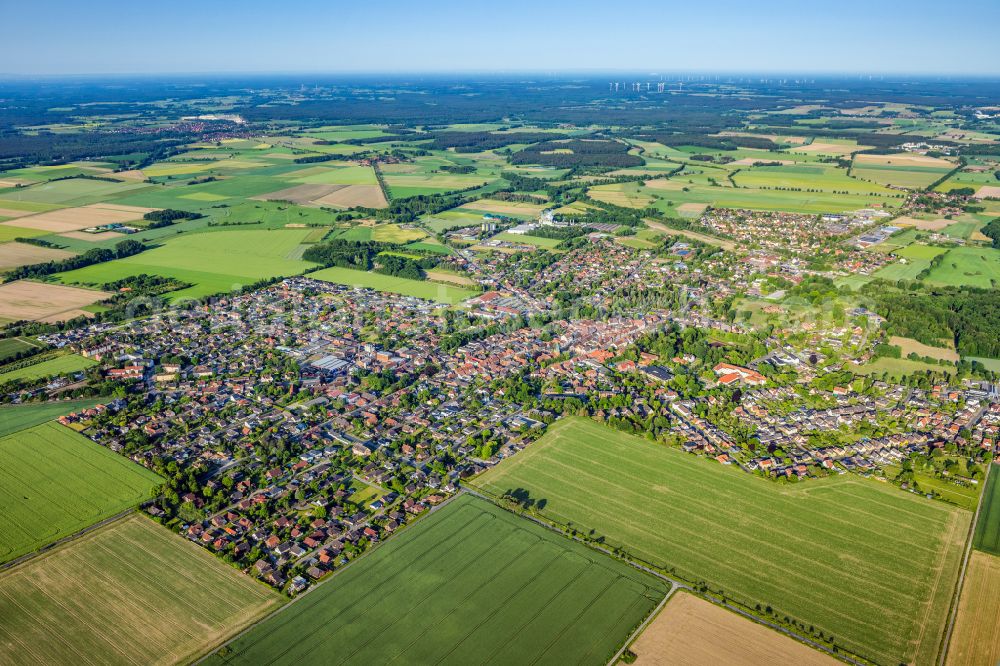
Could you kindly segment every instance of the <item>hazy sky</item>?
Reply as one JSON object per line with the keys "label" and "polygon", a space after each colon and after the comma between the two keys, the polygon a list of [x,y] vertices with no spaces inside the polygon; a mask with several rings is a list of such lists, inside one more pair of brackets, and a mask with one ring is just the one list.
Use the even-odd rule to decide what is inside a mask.
{"label": "hazy sky", "polygon": [[4,3],[0,33],[0,74],[252,72],[344,72],[629,70],[654,72],[707,71],[794,71],[1000,74],[1000,0],[838,0],[829,3],[806,0],[659,0],[547,2],[543,0],[430,0],[188,1],[37,0]]}

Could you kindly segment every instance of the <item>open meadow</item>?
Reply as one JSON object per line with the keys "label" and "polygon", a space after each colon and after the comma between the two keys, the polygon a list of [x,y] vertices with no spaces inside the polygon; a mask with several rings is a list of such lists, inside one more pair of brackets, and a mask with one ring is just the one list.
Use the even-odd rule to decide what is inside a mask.
{"label": "open meadow", "polygon": [[948,251],[939,265],[932,270],[926,279],[927,283],[956,286],[969,286],[984,289],[995,289],[1000,287],[1000,250],[992,248],[972,247],[957,247]]}
{"label": "open meadow", "polygon": [[360,559],[298,601],[215,653],[207,664],[371,664],[392,662],[450,664],[514,663],[553,664],[605,664],[667,593],[666,582],[594,551],[468,494],[456,499]]}
{"label": "open meadow", "polygon": [[76,354],[59,354],[32,357],[31,361],[37,361],[24,366],[5,370],[4,367],[0,367],[0,385],[15,380],[33,380],[55,375],[79,372],[95,365],[96,362]]}
{"label": "open meadow", "polygon": [[311,232],[308,228],[288,229],[239,229],[232,230],[208,231],[183,235],[166,241],[161,245],[136,255],[59,274],[58,277],[63,283],[97,285],[139,274],[150,274],[173,278],[189,283],[191,287],[171,293],[171,299],[196,298],[220,292],[226,292],[267,278],[296,275],[316,264],[292,258],[293,254]]}
{"label": "open meadow", "polygon": [[7,561],[28,553],[148,499],[154,487],[162,481],[158,475],[54,422],[50,422],[12,433],[0,439],[0,451],[4,461],[0,476],[0,561]]}
{"label": "open meadow", "polygon": [[776,618],[788,616],[835,638],[835,644],[880,663],[931,664],[936,655],[971,513],[850,475],[784,486],[577,417],[558,421],[541,440],[472,481],[475,486],[497,496],[507,493],[529,498],[534,510],[544,517],[626,551],[633,557],[691,581],[702,581],[749,607],[771,605]]}
{"label": "open meadow", "polygon": [[356,288],[367,288],[425,299],[448,305],[454,305],[478,295],[478,291],[436,282],[424,281],[340,267],[330,267],[309,274],[309,278]]}
{"label": "open meadow", "polygon": [[0,664],[17,665],[85,663],[135,665],[187,663],[280,604],[282,599],[263,585],[233,569],[202,548],[179,537],[145,517],[134,514],[85,535],[0,574]]}
{"label": "open meadow", "polygon": [[718,666],[722,664],[740,664],[744,666],[767,666],[773,664],[795,664],[801,666],[833,666],[842,663],[832,657],[725,609],[684,591],[678,591],[629,648],[638,657],[635,663],[641,666]]}

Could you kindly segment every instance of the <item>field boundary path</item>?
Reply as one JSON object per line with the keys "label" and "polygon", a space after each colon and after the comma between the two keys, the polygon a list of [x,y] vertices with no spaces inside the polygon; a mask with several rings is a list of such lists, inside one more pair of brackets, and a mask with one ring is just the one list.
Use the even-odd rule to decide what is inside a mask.
{"label": "field boundary path", "polygon": [[68,542],[73,541],[91,532],[124,518],[135,511],[135,508],[130,508],[90,525],[72,534],[45,545],[30,553],[27,553],[13,560],[0,564],[0,572],[2,572],[33,559]]}
{"label": "field boundary path", "polygon": [[965,550],[958,578],[949,609],[948,619],[939,652],[938,666],[944,666],[946,661],[954,628],[957,618],[959,603],[971,554],[974,537],[983,502],[983,497],[993,469],[998,463],[991,463],[987,468],[987,472],[983,480],[982,488],[977,505],[976,511],[971,522],[966,540]]}

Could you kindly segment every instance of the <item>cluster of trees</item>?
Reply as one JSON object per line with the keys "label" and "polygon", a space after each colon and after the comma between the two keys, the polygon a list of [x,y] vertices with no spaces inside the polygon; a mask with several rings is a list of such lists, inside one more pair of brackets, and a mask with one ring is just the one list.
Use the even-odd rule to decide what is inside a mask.
{"label": "cluster of trees", "polygon": [[992,247],[1000,249],[1000,218],[995,218],[987,224],[981,229],[981,233],[988,237],[992,240]]}
{"label": "cluster of trees", "polygon": [[543,226],[528,232],[527,235],[536,237],[563,240],[567,240],[586,235],[594,231],[593,227],[578,225],[562,227]]}
{"label": "cluster of trees", "polygon": [[545,141],[528,147],[512,155],[511,162],[516,165],[535,164],[564,168],[569,167],[594,166],[620,168],[638,166],[644,164],[643,158],[628,153],[629,145],[611,140],[573,140],[568,141]]}
{"label": "cluster of trees", "polygon": [[376,219],[389,219],[395,222],[403,223],[416,221],[421,215],[432,214],[460,206],[470,200],[463,192],[479,188],[475,186],[446,194],[433,194],[419,195],[402,199],[397,199],[390,201],[389,206],[381,209],[373,209],[358,207],[356,210]]}
{"label": "cluster of trees", "polygon": [[730,151],[740,148],[747,148],[765,150],[776,150],[780,147],[771,140],[763,137],[741,136],[726,136],[710,135],[702,133],[658,133],[650,135],[645,135],[641,138],[654,141],[669,147],[688,146],[695,146],[713,149]]}
{"label": "cluster of trees", "polygon": [[438,261],[434,258],[429,256],[416,260],[391,254],[378,255],[375,261],[375,272],[409,279],[422,280],[426,278],[425,268],[432,268]]}
{"label": "cluster of trees", "polygon": [[36,278],[60,272],[78,269],[95,264],[102,263],[138,254],[146,249],[145,245],[138,241],[129,239],[117,243],[114,249],[102,248],[93,248],[79,255],[58,261],[52,261],[15,268],[7,276],[6,282],[28,278]]}
{"label": "cluster of trees", "polygon": [[872,299],[874,311],[887,319],[888,334],[912,338],[929,345],[940,346],[942,339],[953,340],[957,351],[964,356],[1000,358],[1000,292],[966,287],[946,287],[920,292],[886,288],[885,282],[873,282],[863,288],[863,292]]}
{"label": "cluster of trees", "polygon": [[64,248],[65,246],[57,244],[47,240],[33,237],[16,237],[15,241],[23,243],[35,245],[41,247],[60,249]]}
{"label": "cluster of trees", "polygon": [[470,165],[444,165],[439,168],[444,172],[456,174],[467,174],[472,173],[476,170],[474,166]]}
{"label": "cluster of trees", "polygon": [[303,258],[327,266],[336,266],[361,270],[375,270],[375,272],[407,278],[421,280],[426,278],[425,269],[434,267],[440,260],[437,256],[430,254],[419,259],[414,259],[384,252],[392,252],[398,246],[372,241],[355,241],[340,239],[333,239],[312,246],[304,252]]}
{"label": "cluster of trees", "polygon": [[161,210],[151,211],[143,215],[143,219],[151,222],[148,226],[149,229],[153,229],[173,225],[177,220],[188,219],[196,219],[204,217],[202,213],[192,212],[168,208]]}

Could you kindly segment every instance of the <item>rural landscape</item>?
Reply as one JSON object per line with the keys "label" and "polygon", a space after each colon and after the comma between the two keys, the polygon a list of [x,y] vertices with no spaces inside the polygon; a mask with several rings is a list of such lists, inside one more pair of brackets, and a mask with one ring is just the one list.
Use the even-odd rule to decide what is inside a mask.
{"label": "rural landscape", "polygon": [[[638,44],[561,14],[574,43],[552,43],[553,8],[512,6],[502,17],[436,0],[426,8],[387,6],[376,45],[352,21],[376,21],[373,10],[345,7],[336,40],[306,24],[299,35],[235,40],[214,30],[231,17],[215,7],[198,8],[200,25],[179,27],[183,11],[62,7],[47,19],[16,8],[0,74],[0,664],[448,664],[994,666],[1000,663],[1000,83],[996,42],[985,33],[1000,10],[984,5],[963,56],[912,50],[909,16],[857,67],[862,27],[822,53],[804,48],[801,34],[744,56],[732,43],[760,20],[728,1],[711,41],[680,33],[704,19],[704,11],[642,4],[646,16],[673,26],[669,69],[640,67],[639,54],[666,57],[663,44]],[[288,29],[290,19],[252,0],[239,20]],[[449,22],[482,18],[482,41],[473,45]],[[115,30],[116,62],[92,47]],[[139,39],[171,39],[175,48],[153,54]],[[876,1],[866,22],[885,22],[888,10]],[[832,10],[802,9],[812,19],[833,19]]]}

